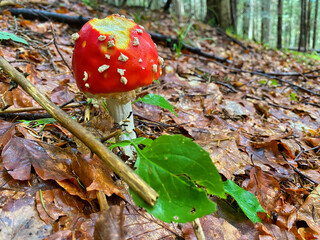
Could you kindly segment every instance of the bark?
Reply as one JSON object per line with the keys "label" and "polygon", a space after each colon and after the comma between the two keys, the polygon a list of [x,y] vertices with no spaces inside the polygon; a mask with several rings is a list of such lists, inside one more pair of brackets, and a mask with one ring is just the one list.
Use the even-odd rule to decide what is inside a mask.
{"label": "bark", "polygon": [[179,22],[182,22],[183,21],[184,11],[184,7],[183,0],[175,0],[173,1],[174,5],[173,3],[174,7],[174,10],[177,16]]}
{"label": "bark", "polygon": [[230,0],[231,8],[231,23],[234,28],[234,29],[237,33],[237,0]]}
{"label": "bark", "polygon": [[261,15],[262,19],[261,24],[261,42],[264,43],[269,43],[269,39],[271,26],[271,11],[270,13],[271,6],[271,2],[270,0],[266,0],[261,2]]}
{"label": "bark", "polygon": [[[235,28],[235,27],[232,22],[232,17],[230,0],[207,0],[207,19],[210,18],[214,18],[216,21],[217,25],[224,29],[231,28]],[[213,11],[213,12],[210,11],[214,10]]]}
{"label": "bark", "polygon": [[312,48],[315,49],[316,43],[316,38],[317,28],[317,24],[318,8],[318,0],[316,0],[315,13],[314,18],[313,33],[313,43]]}
{"label": "bark", "polygon": [[306,37],[306,46],[307,44],[306,48],[308,49],[311,44],[310,43],[311,39],[310,37],[311,33],[310,35],[311,25],[311,0],[308,1],[307,14],[306,23],[307,27],[306,32],[307,30]]}
{"label": "bark", "polygon": [[283,2],[282,0],[278,0],[278,15],[277,32],[277,48],[280,49],[282,48],[282,18],[283,6]]}
{"label": "bark", "polygon": [[243,11],[243,24],[242,28],[243,32],[243,36],[244,38],[248,38],[250,23],[250,1],[246,1],[244,2]]}
{"label": "bark", "polygon": [[164,12],[168,12],[171,4],[172,2],[172,0],[167,0],[165,6],[163,8]]}
{"label": "bark", "polygon": [[307,47],[307,43],[306,45],[307,40],[306,35],[307,37],[307,16],[306,18],[307,7],[306,0],[301,0],[301,8],[300,25],[300,30],[299,43],[298,50],[301,51],[301,50],[306,51]]}

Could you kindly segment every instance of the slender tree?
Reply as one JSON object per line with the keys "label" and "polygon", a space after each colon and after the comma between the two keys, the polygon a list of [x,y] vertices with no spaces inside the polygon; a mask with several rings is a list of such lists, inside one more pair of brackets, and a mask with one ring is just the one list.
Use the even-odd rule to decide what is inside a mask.
{"label": "slender tree", "polygon": [[306,24],[307,28],[306,31],[307,33],[306,38],[306,49],[308,49],[311,44],[309,46],[309,44],[311,40],[310,36],[311,36],[310,32],[311,28],[311,0],[308,0],[307,13]]}
{"label": "slender tree", "polygon": [[282,18],[283,6],[283,2],[282,0],[278,0],[278,6],[277,10],[278,14],[277,33],[277,48],[280,49],[282,48]]}
{"label": "slender tree", "polygon": [[251,1],[247,0],[244,0],[243,13],[242,15],[243,19],[242,32],[243,30],[243,37],[248,38],[249,36],[250,21],[251,11],[250,5]]}
{"label": "slender tree", "polygon": [[318,8],[318,0],[316,0],[315,12],[314,17],[313,33],[313,43],[312,48],[315,49],[316,43],[316,38],[317,28],[317,24]]}
{"label": "slender tree", "polygon": [[163,8],[163,9],[165,12],[169,11],[170,6],[172,2],[172,0],[167,0]]}
{"label": "slender tree", "polygon": [[231,23],[233,27],[234,25],[234,29],[237,33],[237,21],[238,23],[237,16],[237,2],[239,1],[235,0],[230,0],[231,8]]}
{"label": "slender tree", "polygon": [[305,52],[306,50],[306,16],[306,0],[300,0],[301,8],[300,6],[301,11],[300,18],[300,33],[299,38],[298,51],[304,50]]}
{"label": "slender tree", "polygon": [[266,0],[261,2],[261,42],[266,43],[270,42],[269,41],[270,32],[271,22],[271,10],[270,12],[271,6],[271,0]]}

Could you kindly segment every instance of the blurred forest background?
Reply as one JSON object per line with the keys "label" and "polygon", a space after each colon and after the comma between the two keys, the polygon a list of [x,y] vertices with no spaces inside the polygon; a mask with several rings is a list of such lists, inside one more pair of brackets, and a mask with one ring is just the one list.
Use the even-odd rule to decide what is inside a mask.
{"label": "blurred forest background", "polygon": [[[218,26],[239,37],[265,44],[271,47],[284,48],[301,51],[314,50],[319,49],[319,39],[317,38],[318,14],[318,0],[220,0],[124,0],[104,0],[104,3],[111,4],[117,6],[143,7],[153,9],[158,9],[162,8],[166,11],[170,11],[178,20],[195,18],[201,20],[214,26]],[[94,0],[82,0],[86,4],[94,4]]]}

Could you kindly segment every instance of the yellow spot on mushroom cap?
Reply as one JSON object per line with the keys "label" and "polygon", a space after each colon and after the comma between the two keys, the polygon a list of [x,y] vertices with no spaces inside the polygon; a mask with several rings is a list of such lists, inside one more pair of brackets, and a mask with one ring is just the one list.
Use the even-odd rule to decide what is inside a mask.
{"label": "yellow spot on mushroom cap", "polygon": [[115,37],[115,41],[118,49],[125,49],[129,46],[130,38],[130,29],[137,25],[135,23],[124,18],[112,15],[102,19],[94,19],[90,21],[91,26],[95,29],[101,33],[99,34],[114,35]]}
{"label": "yellow spot on mushroom cap", "polygon": [[86,45],[86,41],[83,41],[82,45],[83,49]]}

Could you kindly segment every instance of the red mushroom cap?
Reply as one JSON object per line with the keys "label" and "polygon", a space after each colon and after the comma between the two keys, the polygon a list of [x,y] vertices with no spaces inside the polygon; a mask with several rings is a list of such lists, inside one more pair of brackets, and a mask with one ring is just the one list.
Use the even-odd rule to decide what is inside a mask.
{"label": "red mushroom cap", "polygon": [[72,61],[73,69],[78,88],[83,92],[98,95],[125,92],[144,86],[151,84],[154,79],[158,79],[161,74],[161,61],[158,56],[157,49],[149,34],[140,26],[130,20],[118,15],[112,15],[102,19],[93,19],[86,23],[81,29],[78,34],[74,34],[75,44]]}

